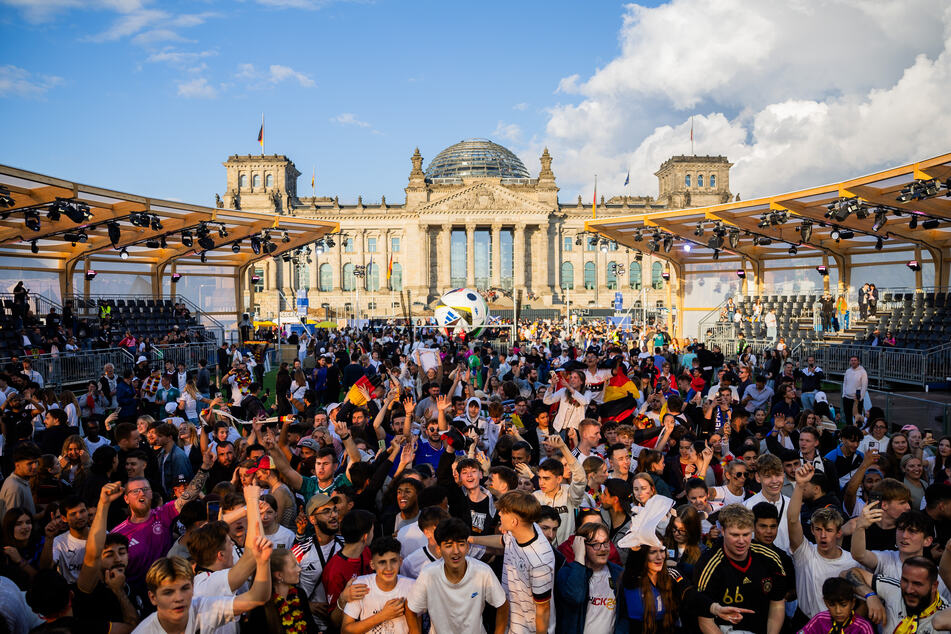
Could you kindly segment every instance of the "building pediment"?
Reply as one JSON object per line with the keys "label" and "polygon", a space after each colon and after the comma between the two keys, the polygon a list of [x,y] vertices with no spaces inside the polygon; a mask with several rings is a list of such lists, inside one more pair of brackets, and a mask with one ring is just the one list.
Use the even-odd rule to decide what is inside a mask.
{"label": "building pediment", "polygon": [[417,210],[421,214],[441,214],[457,212],[503,212],[514,215],[526,215],[552,212],[551,208],[530,198],[512,192],[500,185],[485,183],[476,183],[422,206]]}

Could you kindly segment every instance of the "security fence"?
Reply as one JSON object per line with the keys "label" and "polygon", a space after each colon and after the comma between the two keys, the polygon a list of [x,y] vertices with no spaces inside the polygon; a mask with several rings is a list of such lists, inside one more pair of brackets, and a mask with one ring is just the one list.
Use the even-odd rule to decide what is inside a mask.
{"label": "security fence", "polygon": [[[101,376],[105,365],[110,362],[119,370],[125,367],[131,367],[134,360],[130,352],[122,348],[108,348],[104,349],[68,353],[29,355],[17,357],[21,360],[30,360],[32,369],[44,377],[44,386],[61,386],[74,385],[96,380]],[[0,360],[0,367],[6,367],[12,360],[9,358]]]}

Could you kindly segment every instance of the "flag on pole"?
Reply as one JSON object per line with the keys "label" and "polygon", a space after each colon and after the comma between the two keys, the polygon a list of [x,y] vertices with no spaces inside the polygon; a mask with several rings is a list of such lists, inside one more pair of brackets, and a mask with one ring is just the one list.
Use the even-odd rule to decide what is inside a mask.
{"label": "flag on pole", "polygon": [[393,267],[393,255],[391,252],[388,265],[386,278],[388,281],[391,279]]}
{"label": "flag on pole", "polygon": [[691,142],[691,155],[695,155],[694,148],[694,135],[693,120],[693,116],[691,116],[690,140]]}
{"label": "flag on pole", "polygon": [[595,175],[595,179],[594,190],[592,205],[592,218],[596,220],[596,215],[597,193],[597,175]]}
{"label": "flag on pole", "polygon": [[262,153],[263,153],[264,147],[264,125],[263,120],[262,118],[262,123],[259,132],[257,140],[260,145],[262,149]]}
{"label": "flag on pole", "polygon": [[313,189],[315,190],[315,184],[316,172],[316,168],[314,167],[313,171],[311,184]]}
{"label": "flag on pole", "polygon": [[624,182],[624,186],[627,186],[629,183],[629,175],[630,177],[629,170],[628,170],[626,178]]}

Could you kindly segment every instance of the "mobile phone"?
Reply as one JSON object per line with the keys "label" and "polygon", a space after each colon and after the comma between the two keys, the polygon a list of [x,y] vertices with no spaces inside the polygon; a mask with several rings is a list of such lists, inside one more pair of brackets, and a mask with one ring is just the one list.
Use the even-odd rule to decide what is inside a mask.
{"label": "mobile phone", "polygon": [[669,548],[671,549],[667,549],[667,555],[668,559],[675,560],[676,560],[677,556],[677,550],[673,548]]}
{"label": "mobile phone", "polygon": [[869,451],[878,451],[878,442],[876,441],[873,441],[869,442]]}
{"label": "mobile phone", "polygon": [[216,501],[211,501],[206,503],[208,521],[215,521],[218,519],[220,512],[220,502]]}

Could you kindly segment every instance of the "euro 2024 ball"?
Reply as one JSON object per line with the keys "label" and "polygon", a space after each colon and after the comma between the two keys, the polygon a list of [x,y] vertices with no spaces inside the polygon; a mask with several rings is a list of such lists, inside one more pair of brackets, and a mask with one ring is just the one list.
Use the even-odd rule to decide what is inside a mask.
{"label": "euro 2024 ball", "polygon": [[488,319],[488,306],[483,297],[475,289],[462,288],[449,291],[442,296],[435,311],[435,317],[438,325],[447,336],[468,332],[470,336],[476,337],[481,333]]}

